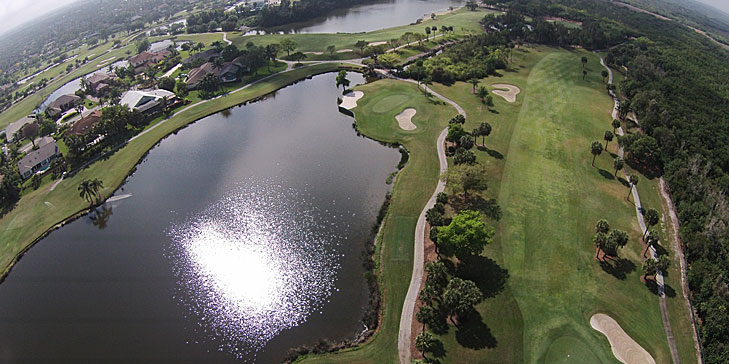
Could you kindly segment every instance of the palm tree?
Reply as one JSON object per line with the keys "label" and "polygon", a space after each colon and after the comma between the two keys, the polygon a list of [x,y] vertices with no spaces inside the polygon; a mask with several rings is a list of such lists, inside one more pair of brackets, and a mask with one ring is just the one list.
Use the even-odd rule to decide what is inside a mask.
{"label": "palm tree", "polygon": [[615,244],[617,247],[621,248],[628,244],[629,237],[626,231],[616,229],[612,231],[611,230],[609,237]]}
{"label": "palm tree", "polygon": [[644,251],[643,255],[645,258],[647,251],[648,251],[650,247],[654,247],[658,245],[659,241],[659,236],[657,232],[658,231],[652,230],[650,232],[645,238],[646,249]]}
{"label": "palm tree", "polygon": [[334,53],[336,49],[337,48],[333,45],[329,45],[328,47],[327,45],[327,50],[330,54],[330,56],[333,56]]}
{"label": "palm tree", "polygon": [[615,133],[617,129],[621,127],[621,123],[620,120],[616,119],[615,118],[612,122],[612,127],[614,128],[613,133]]}
{"label": "palm tree", "polygon": [[614,135],[611,131],[607,130],[609,131],[605,131],[604,135],[604,139],[606,142],[605,149],[606,151],[608,147],[608,143],[613,140],[614,136]]}
{"label": "palm tree", "polygon": [[469,79],[468,83],[472,84],[472,94],[475,94],[476,90],[476,88],[479,84],[479,79],[478,79],[474,77],[474,78]]}
{"label": "palm tree", "polygon": [[632,192],[632,187],[636,185],[639,181],[639,177],[637,175],[633,174],[629,176],[629,193],[627,197],[628,201],[629,200],[631,192]]}
{"label": "palm tree", "polygon": [[426,26],[425,28],[426,40],[429,40],[429,37],[431,33],[431,31],[430,27]]}
{"label": "palm tree", "polygon": [[644,272],[643,279],[647,281],[647,276],[651,275],[655,275],[657,273],[657,269],[656,262],[655,260],[651,258],[644,261],[642,268],[643,274]]}
{"label": "palm tree", "polygon": [[618,118],[621,120],[625,120],[625,119],[627,115],[631,110],[631,109],[630,105],[626,102],[620,102],[618,105]]}
{"label": "palm tree", "polygon": [[422,83],[424,86],[424,93],[427,93],[428,87],[428,86],[432,85],[432,78],[428,76],[423,79]]}
{"label": "palm tree", "polygon": [[668,268],[670,264],[670,261],[666,255],[663,255],[659,256],[656,262],[656,271],[659,272],[665,272]]}
{"label": "palm tree", "polygon": [[608,241],[608,235],[602,232],[599,232],[595,234],[593,238],[593,242],[596,248],[596,259],[599,259],[599,252],[604,249],[607,245]]}
{"label": "palm tree", "polygon": [[623,169],[624,165],[624,161],[622,158],[618,157],[614,159],[613,164],[615,171],[614,176],[617,176],[618,171]]}
{"label": "palm tree", "polygon": [[644,219],[645,222],[647,226],[643,236],[645,237],[645,236],[650,228],[657,224],[660,220],[660,216],[659,212],[655,209],[654,208],[650,208],[648,209],[643,211]]}
{"label": "palm tree", "polygon": [[594,167],[594,163],[597,156],[601,154],[603,150],[602,144],[598,141],[593,141],[591,145],[591,153],[593,156],[592,166]]}
{"label": "palm tree", "polygon": [[601,74],[603,78],[603,82],[605,82],[606,79],[609,75],[608,71],[604,70],[601,73]]}
{"label": "palm tree", "polygon": [[78,189],[79,193],[80,191],[80,197],[81,197],[88,201],[89,203],[93,203],[94,194],[95,194],[90,180],[84,180],[79,184]]}
{"label": "palm tree", "polygon": [[601,233],[606,234],[610,231],[610,227],[608,221],[604,219],[600,219],[596,224],[595,228],[596,232],[597,233]]}
{"label": "palm tree", "polygon": [[492,130],[492,129],[491,125],[487,122],[483,122],[479,125],[478,130],[478,134],[483,137],[482,138],[482,144],[485,148],[485,136],[489,136]]}
{"label": "palm tree", "polygon": [[479,86],[477,90],[477,95],[481,100],[482,103],[485,103],[485,98],[488,94],[488,92],[487,88],[483,86]]}
{"label": "palm tree", "polygon": [[582,67],[584,71],[585,67],[585,66],[588,61],[588,58],[585,56],[584,55],[581,59]]}

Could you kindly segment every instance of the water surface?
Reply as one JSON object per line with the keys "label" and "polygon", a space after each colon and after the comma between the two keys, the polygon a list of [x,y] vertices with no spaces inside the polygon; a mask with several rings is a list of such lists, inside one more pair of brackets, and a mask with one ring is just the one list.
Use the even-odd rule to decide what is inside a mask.
{"label": "water surface", "polygon": [[[335,75],[328,73],[286,88],[265,100],[209,116],[161,141],[105,207],[50,234],[27,253],[0,286],[0,362],[31,361],[56,362],[92,361],[103,362],[280,362],[290,346],[313,343],[322,336],[337,340],[354,337],[364,329],[361,318],[367,296],[362,267],[362,252],[388,188],[384,181],[400,159],[397,151],[356,135],[350,118],[337,112]],[[350,79],[362,83],[361,77],[350,74]]]}
{"label": "water surface", "polygon": [[465,4],[465,0],[386,0],[348,8],[338,9],[324,17],[305,22],[274,28],[273,31],[279,31],[301,33],[333,33],[342,32],[347,33],[366,32],[413,23],[418,19],[436,12],[446,10],[450,7],[458,7]]}

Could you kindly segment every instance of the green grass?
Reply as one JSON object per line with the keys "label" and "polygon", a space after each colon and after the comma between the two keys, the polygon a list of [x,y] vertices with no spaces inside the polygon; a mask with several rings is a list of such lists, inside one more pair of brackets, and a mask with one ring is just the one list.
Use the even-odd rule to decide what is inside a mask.
{"label": "green grass", "polygon": [[[434,85],[435,90],[454,100],[468,111],[467,131],[486,119],[494,128],[486,140],[487,150],[476,151],[478,160],[487,167],[491,183],[484,197],[498,199],[504,215],[499,222],[489,221],[497,227],[496,241],[485,249],[484,254],[510,273],[504,290],[477,307],[486,326],[478,333],[493,336],[492,347],[477,349],[466,348],[454,327],[441,337],[447,353],[443,363],[617,363],[604,336],[590,327],[589,318],[596,312],[606,313],[617,320],[628,334],[653,355],[658,363],[670,362],[670,356],[660,317],[658,298],[640,282],[641,246],[634,206],[624,198],[628,190],[617,180],[603,176],[601,169],[611,172],[612,159],[607,152],[599,157],[593,169],[588,148],[590,141],[601,138],[603,131],[610,128],[612,103],[604,89],[598,57],[586,52],[574,52],[541,47],[516,50],[512,69],[483,80],[482,84],[506,83],[517,85],[522,91],[513,105],[495,96],[494,112],[487,110],[471,92],[471,85],[459,82],[452,86]],[[381,331],[366,345],[338,353],[304,357],[300,362],[396,363],[397,323],[410,272],[411,237],[417,213],[428,192],[419,198],[412,196],[405,207],[414,211],[410,219],[400,213],[400,207],[394,203],[383,226],[379,255],[385,301]],[[417,96],[404,103],[403,85],[392,81],[380,81],[360,88],[366,93],[356,111],[359,128],[368,136],[387,141],[406,140],[405,146],[431,143],[435,135],[409,134],[394,127],[393,115],[417,101]],[[622,277],[608,273],[594,260],[595,251],[591,241],[594,223],[601,218],[608,218],[612,227],[629,231],[631,242],[620,254],[635,266]],[[430,191],[431,184],[409,180],[416,166],[409,164],[396,183],[393,202],[409,191],[409,186],[429,186],[418,190]],[[687,337],[685,312],[677,304],[672,321],[675,335]],[[429,113],[428,117],[441,127],[456,111],[448,110],[444,115]],[[678,344],[683,359],[692,357],[690,342],[681,338]],[[584,55],[589,58],[587,80],[582,80],[580,58]],[[657,199],[656,191],[647,190],[645,200]],[[613,142],[609,150],[614,153],[617,143]],[[407,253],[408,265],[401,264]],[[419,138],[407,141],[405,135]]]}
{"label": "green grass", "polygon": [[[439,16],[437,20],[428,20],[416,25],[408,25],[395,27],[363,33],[309,34],[274,34],[247,36],[229,36],[229,40],[240,48],[250,41],[257,45],[265,45],[275,43],[279,43],[286,38],[294,40],[298,46],[297,50],[304,52],[324,52],[324,55],[307,55],[308,60],[331,59],[330,54],[326,52],[327,46],[334,45],[337,50],[348,49],[359,50],[353,45],[360,40],[364,40],[368,42],[387,41],[394,38],[398,38],[405,32],[412,32],[423,33],[426,25],[433,26],[449,25],[454,26],[454,30],[457,35],[462,35],[466,33],[472,33],[481,31],[478,21],[492,11],[484,10],[472,12],[465,9],[460,9],[448,14]],[[338,57],[356,58],[360,56],[355,53],[347,53],[336,55]]]}
{"label": "green grass", "polygon": [[338,70],[339,64],[322,64],[301,68],[278,75],[268,80],[251,86],[243,90],[199,104],[183,112],[178,111],[172,118],[146,134],[128,143],[125,147],[84,169],[74,176],[63,180],[53,191],[49,190],[51,182],[44,179],[44,185],[37,190],[27,192],[11,212],[0,218],[0,239],[3,243],[0,247],[0,264],[2,275],[6,274],[21,253],[57,224],[87,209],[88,203],[79,197],[77,187],[83,179],[100,178],[106,187],[100,192],[104,198],[109,197],[126,178],[129,173],[150,149],[154,147],[162,138],[194,121],[221,110],[272,92],[296,81],[313,75]]}
{"label": "green grass", "polygon": [[[388,215],[383,221],[382,232],[378,240],[377,260],[384,297],[381,326],[373,338],[366,345],[336,353],[302,358],[300,362],[335,363],[397,363],[397,338],[402,304],[409,285],[412,268],[412,243],[417,219],[423,207],[434,190],[437,182],[439,171],[436,143],[437,138],[449,118],[456,114],[454,107],[433,104],[419,92],[413,84],[390,80],[381,80],[355,88],[366,93],[354,110],[359,131],[365,135],[380,141],[402,143],[410,153],[410,160],[396,179]],[[399,128],[394,116],[410,106],[418,111],[413,119],[416,129],[412,131],[405,131]]]}
{"label": "green grass", "polygon": [[[100,68],[99,64],[103,61],[110,58],[121,58],[127,56],[126,52],[133,50],[133,44],[113,51],[91,60],[86,64],[76,69],[69,73],[64,73],[61,76],[61,71],[65,72],[65,67],[60,68],[56,67],[36,77],[56,76],[56,78],[41,90],[27,97],[21,101],[15,104],[1,114],[0,115],[0,129],[4,128],[9,124],[18,120],[23,117],[32,113],[36,106],[42,103],[48,95],[68,82],[83,75],[90,73]],[[104,64],[106,65],[110,63],[110,62]]]}
{"label": "green grass", "polygon": [[[588,362],[616,363],[606,338],[589,326],[589,317],[596,312],[607,313],[618,321],[626,332],[654,356],[658,363],[671,362],[661,321],[658,300],[640,281],[641,247],[634,206],[625,200],[628,189],[616,180],[602,176],[600,168],[612,175],[611,158],[607,153],[600,156],[593,169],[588,147],[591,140],[601,140],[602,132],[610,128],[612,102],[605,91],[598,59],[590,53],[547,49],[531,49],[529,54],[515,53],[517,72],[503,72],[503,77],[486,79],[484,83],[510,83],[522,88],[516,104],[510,105],[495,97],[497,115],[480,112],[471,102],[464,101],[471,122],[475,116],[497,125],[488,140],[489,147],[505,156],[503,162],[497,159],[487,163],[495,179],[489,195],[498,198],[504,216],[498,224],[496,242],[484,252],[510,272],[506,291],[480,305],[479,309],[498,344],[493,348],[474,350],[459,345],[453,330],[443,339],[449,354],[445,362],[523,362],[527,363]],[[594,259],[595,250],[591,242],[594,223],[601,218],[609,219],[612,227],[628,231],[632,241],[620,253],[636,267],[622,279],[605,272]],[[459,95],[470,98],[470,85],[457,84],[450,88],[436,89],[460,103]],[[583,55],[589,56],[587,80],[582,81],[579,59]],[[677,325],[673,333],[678,337],[690,334]],[[506,354],[511,354],[514,360],[504,360]],[[609,148],[614,152],[617,145],[614,141]]]}

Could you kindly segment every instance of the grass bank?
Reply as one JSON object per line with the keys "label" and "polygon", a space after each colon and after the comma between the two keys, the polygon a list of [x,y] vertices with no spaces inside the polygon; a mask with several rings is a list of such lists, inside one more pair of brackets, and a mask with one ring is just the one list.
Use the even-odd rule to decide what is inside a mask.
{"label": "grass bank", "polygon": [[332,63],[307,66],[276,75],[269,79],[233,93],[197,104],[186,110],[178,112],[168,120],[147,131],[124,146],[69,178],[63,180],[54,190],[50,192],[51,182],[48,181],[37,190],[27,193],[11,211],[0,219],[0,264],[0,276],[4,277],[24,252],[47,233],[59,225],[85,212],[89,206],[87,202],[79,197],[77,187],[82,180],[97,178],[103,180],[105,188],[100,192],[104,199],[111,196],[144,157],[161,139],[195,121],[219,111],[263,96],[300,80],[318,74],[335,71],[339,68],[339,64]]}
{"label": "grass bank", "polygon": [[[438,179],[439,167],[436,145],[437,137],[449,119],[458,113],[452,106],[432,103],[413,84],[386,79],[355,88],[365,93],[364,97],[358,101],[358,107],[354,109],[358,130],[366,136],[385,142],[402,144],[410,153],[409,162],[398,176],[394,185],[389,210],[382,224],[381,233],[377,240],[376,260],[383,297],[381,312],[382,317],[379,329],[372,339],[359,347],[336,353],[300,358],[299,363],[397,363],[397,341],[402,305],[409,285],[412,268],[413,250],[412,243],[418,216],[435,188]],[[418,127],[414,130],[406,131],[399,128],[395,116],[407,108],[415,108],[417,112],[412,121]]]}

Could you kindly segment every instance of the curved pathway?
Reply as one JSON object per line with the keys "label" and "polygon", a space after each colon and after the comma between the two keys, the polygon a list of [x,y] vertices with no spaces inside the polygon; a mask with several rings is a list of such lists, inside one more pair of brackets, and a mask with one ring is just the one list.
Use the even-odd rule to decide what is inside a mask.
{"label": "curved pathway", "polygon": [[[424,242],[426,222],[425,216],[427,211],[435,205],[437,194],[444,191],[445,187],[445,183],[439,179],[435,190],[422,211],[417,221],[414,239],[414,246],[413,269],[410,283],[404,303],[401,315],[398,338],[398,348],[399,362],[402,364],[409,364],[411,359],[412,325],[414,314],[415,306],[420,288],[422,283],[424,270]],[[448,167],[447,160],[445,154],[445,139],[447,135],[448,128],[445,128],[440,134],[437,140],[437,148],[440,166],[440,174],[445,173]],[[455,107],[461,115],[466,116],[465,111],[455,102],[425,87],[430,92],[437,97]],[[415,83],[415,81],[398,78],[383,72],[386,76],[408,82]]]}
{"label": "curved pathway", "polygon": [[[670,323],[668,311],[666,304],[664,276],[662,271],[658,270],[656,274],[656,282],[658,286],[659,302],[664,329],[666,334],[672,358],[674,364],[680,364],[680,361],[674,337]],[[644,221],[642,210],[643,210],[637,188],[633,185],[631,189],[634,199],[634,203],[636,211],[636,215],[642,232],[646,231],[647,227]],[[613,119],[617,119],[618,111],[619,101],[614,92],[610,90],[610,94],[613,98],[615,104],[612,114]],[[605,64],[604,59],[600,57],[601,65],[607,69],[609,76],[609,83],[612,83],[613,79],[612,70]],[[658,256],[655,248],[651,246],[650,253],[652,258],[657,260]],[[624,133],[621,126],[615,130],[618,136],[622,136]],[[620,147],[618,154],[620,158],[624,158],[624,148]],[[624,168],[622,171],[627,181],[629,176]]]}

